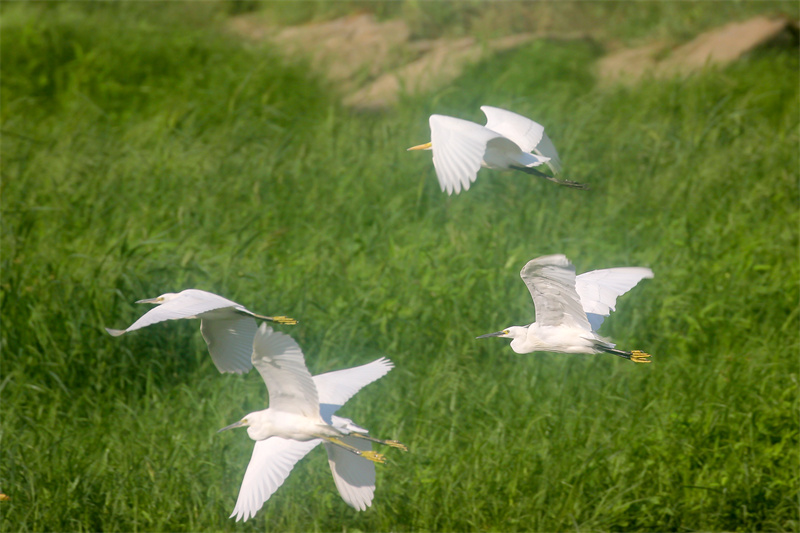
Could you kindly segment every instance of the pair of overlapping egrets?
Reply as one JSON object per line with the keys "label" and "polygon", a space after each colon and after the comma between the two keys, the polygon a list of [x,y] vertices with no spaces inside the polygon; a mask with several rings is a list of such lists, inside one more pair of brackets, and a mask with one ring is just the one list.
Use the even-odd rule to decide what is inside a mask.
{"label": "pair of overlapping egrets", "polygon": [[167,320],[197,318],[201,320],[201,331],[215,365],[220,372],[244,373],[255,367],[266,383],[269,395],[268,409],[249,413],[239,421],[219,431],[246,426],[248,434],[256,443],[231,517],[246,520],[255,514],[284,481],[296,463],[320,443],[324,443],[335,483],[343,499],[356,509],[363,510],[371,505],[375,488],[375,463],[385,462],[384,456],[371,450],[372,441],[403,449],[404,445],[396,441],[375,439],[367,431],[350,420],[334,414],[360,389],[389,372],[393,366],[390,360],[382,358],[362,366],[312,376],[306,366],[302,351],[291,336],[275,331],[265,324],[257,327],[256,319],[284,324],[297,324],[296,320],[284,316],[274,317],[259,315],[228,299],[202,290],[188,289],[178,293],[170,293],[137,302],[158,304],[125,330],[106,329],[110,334],[116,336]]}
{"label": "pair of overlapping egrets", "polygon": [[[333,414],[360,389],[386,374],[394,366],[386,357],[358,367],[311,376],[299,345],[290,337],[263,324],[257,328],[256,319],[283,324],[297,324],[293,318],[257,315],[235,302],[205,291],[189,289],[137,302],[157,305],[125,330],[106,329],[115,336],[170,319],[200,318],[201,330],[216,368],[221,372],[245,372],[255,366],[267,385],[270,408],[254,412],[219,431],[244,426],[256,443],[231,517],[246,520],[254,515],[285,480],[295,464],[321,442],[326,448],[334,481],[344,501],[357,510],[364,510],[372,504],[375,487],[375,463],[385,462],[384,456],[371,450],[371,441],[406,450],[398,441],[375,439],[352,421]],[[623,351],[596,332],[606,316],[615,309],[616,299],[643,279],[653,277],[652,270],[636,266],[592,271],[576,276],[574,267],[563,254],[535,258],[526,264],[520,273],[534,301],[536,321],[526,326],[514,326],[479,337],[511,337],[511,348],[519,354],[541,351],[568,353],[610,353],[638,363],[650,362],[650,355],[639,350]],[[557,152],[541,126],[525,117],[500,109],[484,106],[488,121],[486,127],[459,119],[434,114],[430,119],[432,142],[411,149],[433,149],[435,169],[443,191],[453,194],[469,188],[481,166],[507,170],[518,170],[575,188],[586,186],[556,177],[561,167]],[[545,163],[552,169],[553,177],[532,168]]]}

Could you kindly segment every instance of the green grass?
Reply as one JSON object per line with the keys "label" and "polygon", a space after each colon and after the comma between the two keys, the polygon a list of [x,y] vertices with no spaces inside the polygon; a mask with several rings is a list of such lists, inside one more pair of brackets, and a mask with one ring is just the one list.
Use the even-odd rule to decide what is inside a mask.
{"label": "green grass", "polygon": [[[798,278],[798,51],[763,50],[730,67],[671,81],[646,81],[634,88],[599,88],[589,72],[598,51],[588,43],[539,42],[475,67],[442,92],[411,99],[385,114],[353,114],[301,63],[280,58],[270,46],[246,47],[217,29],[219,12],[207,21],[176,4],[159,16],[142,4],[38,5],[2,5],[0,99],[2,118],[2,236],[0,403],[0,490],[12,499],[0,504],[0,531],[230,530],[329,531],[798,530]],[[243,432],[214,432],[266,403],[260,376],[219,376],[193,321],[173,322],[114,339],[102,327],[125,327],[143,311],[132,301],[190,287],[212,290],[257,311],[298,317],[300,326],[281,328],[299,340],[313,374],[390,357],[397,368],[358,394],[341,412],[379,435],[409,444],[409,454],[388,450],[392,463],[379,468],[375,505],[359,514],[341,502],[320,449],[303,460],[255,518],[243,525],[228,519],[253,445]],[[654,354],[653,365],[634,365],[611,356],[515,355],[504,341],[473,337],[532,319],[532,305],[517,272],[528,259],[548,253],[566,253],[581,271],[624,265],[649,265],[656,275],[625,296],[602,330],[624,348],[642,348]],[[471,190],[454,198],[440,193],[429,155],[404,150],[428,139],[427,116],[434,111],[479,120],[481,103],[507,107],[543,122],[560,151],[570,178],[593,185],[588,193],[484,169]]]}

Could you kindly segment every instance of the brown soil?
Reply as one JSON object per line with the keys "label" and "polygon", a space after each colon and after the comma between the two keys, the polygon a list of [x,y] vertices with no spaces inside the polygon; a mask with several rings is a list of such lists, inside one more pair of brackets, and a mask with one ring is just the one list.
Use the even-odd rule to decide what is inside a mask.
{"label": "brown soil", "polygon": [[[285,28],[272,28],[257,16],[249,15],[232,18],[230,24],[232,31],[254,41],[270,40],[287,55],[306,57],[312,69],[323,75],[339,89],[345,105],[362,109],[378,109],[394,105],[400,94],[427,92],[443,86],[460,75],[464,68],[498,52],[520,46],[536,38],[583,39],[590,37],[584,33],[551,35],[539,33],[516,34],[482,43],[471,37],[455,39],[411,40],[409,27],[401,20],[379,22],[371,14],[358,14],[334,20]],[[648,74],[658,77],[681,75],[712,65],[726,64],[765,44],[787,38],[796,45],[798,23],[784,18],[757,17],[748,21],[733,23],[700,35],[690,42],[670,48],[669,43],[652,43],[639,48],[619,50],[604,57],[597,64],[598,78],[603,82],[631,83]]]}
{"label": "brown soil", "polygon": [[776,18],[758,17],[742,22],[735,22],[701,34],[691,41],[670,49],[666,43],[652,43],[639,48],[621,50],[608,55],[599,61],[597,67],[598,76],[602,82],[614,82],[631,83],[646,75],[662,78],[687,74],[704,68],[710,65],[724,65],[737,60],[757,48],[775,42],[797,40],[798,24],[785,18]]}

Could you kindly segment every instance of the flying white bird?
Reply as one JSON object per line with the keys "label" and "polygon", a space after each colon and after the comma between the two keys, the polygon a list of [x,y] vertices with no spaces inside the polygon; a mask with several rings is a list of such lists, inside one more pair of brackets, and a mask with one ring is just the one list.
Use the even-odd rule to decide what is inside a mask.
{"label": "flying white bird", "polygon": [[557,151],[541,125],[525,117],[509,111],[489,106],[482,106],[481,109],[487,117],[487,125],[483,126],[470,121],[442,115],[432,115],[429,120],[431,132],[431,142],[409,148],[408,150],[432,150],[435,169],[442,190],[449,194],[460,193],[462,187],[467,191],[481,167],[503,170],[517,170],[553,181],[561,185],[582,189],[588,189],[584,184],[557,178],[532,168],[546,163],[555,175],[561,172],[561,164]]}
{"label": "flying white bird", "polygon": [[528,326],[512,326],[498,332],[482,335],[476,338],[503,337],[512,339],[510,346],[517,353],[522,354],[538,351],[593,354],[607,352],[638,363],[649,363],[651,355],[639,350],[627,351],[616,349],[614,344],[595,333],[603,321],[615,308],[617,297],[627,292],[643,279],[654,277],[651,269],[640,267],[627,267],[590,271],[576,277],[575,268],[565,256],[560,254],[540,257],[529,261],[523,268],[520,274],[531,294],[535,307],[536,321]]}
{"label": "flying white bird", "polygon": [[385,456],[371,450],[371,441],[406,450],[405,446],[397,441],[376,439],[369,436],[367,430],[344,418],[334,416],[335,412],[360,389],[389,372],[394,366],[388,359],[382,358],[362,366],[311,376],[305,364],[302,350],[290,336],[274,331],[263,323],[254,338],[252,362],[265,381],[269,395],[269,408],[246,415],[243,419],[220,430],[246,426],[248,434],[256,443],[242,483],[236,505],[231,516],[245,521],[254,515],[283,483],[296,463],[320,443],[324,443],[335,483],[344,502],[358,510],[364,510],[371,505],[375,488],[375,463],[385,463]]}
{"label": "flying white bird", "polygon": [[178,293],[166,293],[155,298],[140,300],[135,303],[159,304],[124,330],[105,328],[110,335],[116,336],[167,320],[200,318],[201,322],[201,332],[206,342],[214,364],[220,372],[244,373],[252,368],[251,357],[253,340],[257,327],[256,319],[265,320],[283,324],[296,324],[297,320],[283,316],[268,317],[256,314],[237,303],[215,294],[197,289],[188,289]]}

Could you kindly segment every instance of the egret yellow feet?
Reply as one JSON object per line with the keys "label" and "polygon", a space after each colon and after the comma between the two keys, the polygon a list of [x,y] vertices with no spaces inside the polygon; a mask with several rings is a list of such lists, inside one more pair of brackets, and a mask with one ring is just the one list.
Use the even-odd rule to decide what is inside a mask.
{"label": "egret yellow feet", "polygon": [[285,316],[268,316],[253,314],[254,318],[285,325],[294,325],[299,324],[297,320],[293,318]]}
{"label": "egret yellow feet", "polygon": [[340,439],[335,437],[321,437],[326,441],[347,450],[356,455],[377,463],[385,463],[386,459],[384,455],[370,450],[361,450],[351,445],[346,443]]}
{"label": "egret yellow feet", "polygon": [[651,355],[645,352],[638,350],[633,350],[630,356],[630,360],[636,363],[651,363]]}
{"label": "egret yellow feet", "polygon": [[381,463],[381,464],[386,462],[385,456],[381,454],[371,450],[365,451],[359,451],[359,455],[364,458],[377,463]]}
{"label": "egret yellow feet", "polygon": [[290,325],[294,325],[299,324],[297,320],[293,318],[284,316],[274,316],[276,317],[272,317],[272,321],[277,323],[279,324]]}

